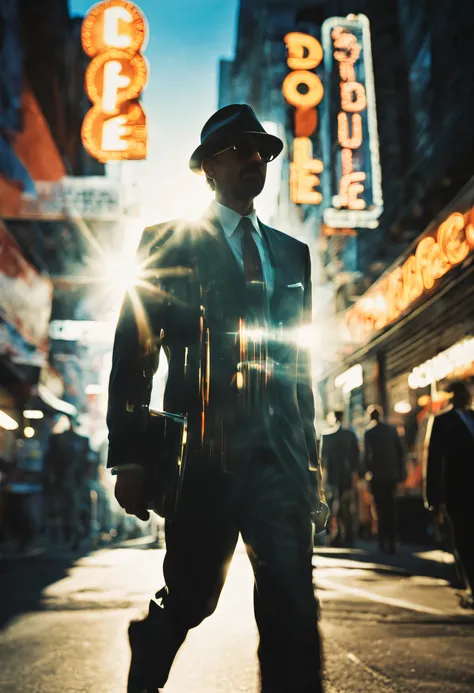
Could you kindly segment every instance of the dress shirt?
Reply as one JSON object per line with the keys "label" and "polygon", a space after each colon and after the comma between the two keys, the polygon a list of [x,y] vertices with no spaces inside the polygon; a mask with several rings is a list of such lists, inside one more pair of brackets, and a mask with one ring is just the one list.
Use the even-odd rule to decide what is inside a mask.
{"label": "dress shirt", "polygon": [[[235,257],[239,266],[243,272],[244,266],[242,244],[242,230],[237,228],[240,221],[243,217],[235,211],[221,204],[214,200],[211,206],[211,214],[218,220],[224,231],[224,234],[229,246]],[[252,235],[255,241],[262,263],[262,267],[266,291],[269,297],[273,294],[275,275],[274,267],[272,266],[266,241],[260,228],[257,216],[255,209],[248,217],[252,223],[253,227]]]}
{"label": "dress shirt", "polygon": [[467,427],[473,437],[474,437],[474,416],[472,410],[468,409],[469,410],[456,409],[455,411]]}

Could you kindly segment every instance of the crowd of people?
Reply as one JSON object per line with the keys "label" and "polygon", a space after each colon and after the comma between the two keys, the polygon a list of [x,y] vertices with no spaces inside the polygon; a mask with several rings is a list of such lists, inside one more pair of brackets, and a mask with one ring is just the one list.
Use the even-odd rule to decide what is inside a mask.
{"label": "crowd of people", "polygon": [[[336,411],[331,414],[335,424],[321,435],[320,450],[325,492],[330,505],[333,519],[328,528],[330,545],[352,547],[357,536],[361,536],[363,529],[359,508],[360,497],[368,487],[380,551],[391,554],[397,551],[397,490],[406,478],[406,450],[396,427],[384,421],[382,409],[374,404],[367,411],[370,422],[364,434],[362,456],[358,439],[354,431],[344,425],[344,411]],[[461,586],[465,588],[468,596],[464,598],[465,605],[473,606],[472,595],[474,580],[474,512],[470,497],[474,479],[474,413],[470,406],[471,398],[468,386],[460,380],[450,384],[451,405],[447,410],[432,419],[428,428],[427,455],[424,461],[425,493],[425,506],[431,510],[434,524],[443,527],[454,552]]]}

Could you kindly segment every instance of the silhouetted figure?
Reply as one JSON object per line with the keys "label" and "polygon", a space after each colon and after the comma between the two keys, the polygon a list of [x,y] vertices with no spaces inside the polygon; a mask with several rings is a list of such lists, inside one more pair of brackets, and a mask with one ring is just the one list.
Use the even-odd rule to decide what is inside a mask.
{"label": "silhouetted figure", "polygon": [[130,624],[129,634],[132,652],[128,693],[154,692],[165,684],[174,659],[188,632],[215,610],[240,532],[244,539],[255,576],[255,614],[260,636],[259,655],[262,692],[317,693],[321,690],[317,603],[312,582],[312,513],[318,500],[318,467],[309,351],[298,343],[299,328],[311,322],[311,272],[308,246],[260,222],[252,202],[264,187],[267,163],[281,152],[283,142],[266,132],[249,106],[232,104],[214,113],[202,130],[201,143],[190,159],[191,170],[204,174],[216,198],[201,221],[160,224],[145,230],[138,253],[150,285],[140,284],[125,300],[116,333],[109,393],[109,464],[117,472],[116,498],[126,511],[147,520],[146,493],[140,448],[144,435],[157,350],[163,347],[170,366],[164,398],[164,410],[188,415],[186,472],[176,515],[166,526],[165,587],[155,596],[146,619]]}
{"label": "silhouetted figure", "polygon": [[371,489],[376,509],[378,521],[378,539],[381,550],[385,552],[394,553],[396,548],[397,526],[396,499],[396,490],[398,483],[402,482],[406,477],[405,451],[396,428],[382,421],[382,411],[380,407],[374,405],[368,408],[371,423],[364,436],[365,458],[365,470],[371,474]]}
{"label": "silhouetted figure", "polygon": [[453,525],[454,541],[466,586],[470,590],[471,604],[474,587],[474,504],[473,500],[474,486],[474,411],[470,408],[471,394],[466,384],[461,381],[452,382],[448,390],[452,395],[452,406],[449,410],[438,415],[433,420],[429,443],[426,476],[426,504],[433,509],[436,516],[442,516],[446,510]]}
{"label": "silhouetted figure", "polygon": [[354,538],[354,476],[359,472],[360,460],[359,444],[356,435],[352,430],[343,427],[344,412],[335,410],[334,414],[336,425],[324,432],[321,438],[321,463],[325,474],[324,479],[326,496],[331,496],[332,506],[332,513],[336,515],[338,528],[336,536],[332,542],[338,545],[352,545]]}
{"label": "silhouetted figure", "polygon": [[74,431],[75,421],[70,417],[68,429],[60,433],[53,433],[50,437],[45,460],[48,512],[53,542],[58,543],[64,540],[72,550],[76,550],[79,546],[82,533],[81,514],[81,503],[84,491],[84,484],[88,470],[88,456],[89,446],[88,439]]}

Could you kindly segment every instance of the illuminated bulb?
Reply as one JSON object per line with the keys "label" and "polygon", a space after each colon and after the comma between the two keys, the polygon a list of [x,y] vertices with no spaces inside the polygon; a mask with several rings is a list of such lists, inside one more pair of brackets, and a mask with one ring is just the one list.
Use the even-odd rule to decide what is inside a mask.
{"label": "illuminated bulb", "polygon": [[24,410],[23,412],[23,416],[28,419],[32,419],[39,420],[44,418],[44,413],[40,410]]}
{"label": "illuminated bulb", "polygon": [[394,411],[399,414],[408,414],[413,409],[408,401],[398,401],[394,406]]}
{"label": "illuminated bulb", "polygon": [[32,438],[35,434],[35,430],[33,427],[29,426],[28,426],[24,428],[24,434],[25,438]]}

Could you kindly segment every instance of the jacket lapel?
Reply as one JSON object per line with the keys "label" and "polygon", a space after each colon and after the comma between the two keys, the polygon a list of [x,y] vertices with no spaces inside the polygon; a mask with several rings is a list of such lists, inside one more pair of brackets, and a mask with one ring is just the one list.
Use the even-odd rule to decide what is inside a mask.
{"label": "jacket lapel", "polygon": [[224,307],[227,306],[229,313],[242,311],[242,303],[245,299],[245,284],[244,275],[225,237],[224,231],[218,220],[210,214],[205,214],[199,223],[201,234],[200,252],[201,266],[205,268],[205,276],[202,283],[206,286],[215,289]]}
{"label": "jacket lapel", "polygon": [[289,285],[293,283],[292,268],[292,264],[291,259],[288,255],[288,249],[285,245],[280,236],[270,227],[264,224],[259,219],[259,224],[268,247],[270,255],[270,259],[274,270],[274,291],[270,301],[270,311],[273,316],[277,315],[279,305],[284,294],[287,290]]}
{"label": "jacket lapel", "polygon": [[[203,283],[214,285],[222,298],[223,305],[228,307],[229,312],[240,311],[245,303],[245,282],[244,275],[225,237],[224,231],[218,220],[208,211],[201,219],[199,223],[201,243],[201,250],[200,254],[202,266],[206,267],[206,276]],[[270,258],[274,271],[274,291],[269,303],[271,317],[277,319],[283,298],[288,292],[288,286],[295,282],[294,264],[288,254],[287,246],[279,235],[270,227],[264,224],[259,219],[259,225],[267,246]]]}

